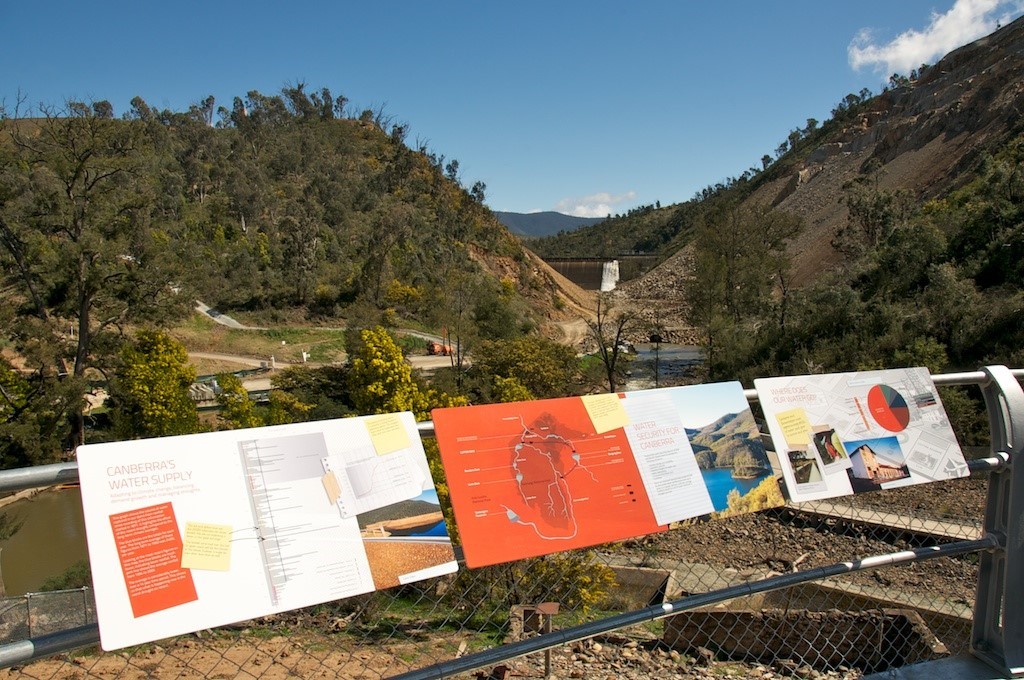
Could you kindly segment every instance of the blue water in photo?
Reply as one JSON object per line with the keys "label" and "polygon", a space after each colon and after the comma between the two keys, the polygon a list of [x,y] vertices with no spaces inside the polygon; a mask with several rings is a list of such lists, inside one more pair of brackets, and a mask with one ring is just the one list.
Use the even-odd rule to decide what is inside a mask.
{"label": "blue water in photo", "polygon": [[442,537],[447,535],[447,529],[444,521],[443,520],[424,531],[415,533],[410,535],[417,536]]}
{"label": "blue water in photo", "polygon": [[445,523],[443,520],[420,531],[406,530],[392,530],[392,536],[401,537],[446,537],[448,535]]}
{"label": "blue water in photo", "polygon": [[733,488],[738,489],[741,495],[745,495],[759,484],[772,473],[767,472],[757,478],[749,479],[733,479],[731,468],[720,468],[709,470],[701,470],[704,482],[708,489],[711,500],[716,511],[722,511],[728,507],[728,494]]}

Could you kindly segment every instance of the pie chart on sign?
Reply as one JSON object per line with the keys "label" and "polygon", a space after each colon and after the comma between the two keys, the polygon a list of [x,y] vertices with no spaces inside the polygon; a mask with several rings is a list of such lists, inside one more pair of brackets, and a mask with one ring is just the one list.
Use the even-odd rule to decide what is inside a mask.
{"label": "pie chart on sign", "polygon": [[910,411],[906,401],[900,393],[888,385],[881,384],[873,386],[869,391],[867,398],[869,410],[874,420],[883,428],[891,432],[900,432],[907,428],[910,421]]}

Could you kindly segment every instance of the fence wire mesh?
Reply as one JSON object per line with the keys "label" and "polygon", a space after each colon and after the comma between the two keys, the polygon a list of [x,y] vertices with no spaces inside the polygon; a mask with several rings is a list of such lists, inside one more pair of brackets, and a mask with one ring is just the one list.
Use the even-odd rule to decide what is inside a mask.
{"label": "fence wire mesh", "polygon": [[78,589],[26,594],[19,597],[0,598],[0,643],[7,643],[57,632],[96,622],[95,603],[91,588]]}
{"label": "fence wire mesh", "polygon": [[[0,672],[3,677],[59,678],[298,677],[387,678],[498,646],[551,629],[558,630],[672,599],[865,556],[978,538],[985,504],[986,474],[966,479],[903,488],[707,521],[685,522],[663,533],[611,545],[474,570],[394,589],[109,653],[93,648],[79,649]],[[733,673],[733,677],[858,677],[862,674],[968,650],[978,568],[976,553],[830,578],[787,589],[735,599],[723,605],[677,615],[483,668],[478,677],[565,677],[598,678],[703,677]],[[0,620],[7,640],[17,640],[95,620],[89,591],[69,591],[4,600]]]}

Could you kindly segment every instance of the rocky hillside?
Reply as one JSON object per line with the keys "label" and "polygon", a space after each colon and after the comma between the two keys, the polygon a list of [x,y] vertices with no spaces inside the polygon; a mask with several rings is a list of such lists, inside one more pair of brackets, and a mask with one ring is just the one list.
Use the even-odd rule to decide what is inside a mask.
{"label": "rocky hillside", "polygon": [[[870,99],[856,114],[829,134],[815,138],[816,146],[803,150],[798,158],[783,157],[763,175],[745,200],[749,204],[769,204],[802,217],[807,228],[792,245],[795,284],[806,285],[841,259],[831,245],[832,238],[847,221],[847,210],[842,201],[844,185],[863,173],[869,160],[880,163],[879,188],[909,190],[922,201],[937,198],[973,178],[981,152],[994,149],[1021,130],[1024,107],[1024,17],[975,42],[951,52],[916,79]],[[653,317],[653,308],[673,339],[681,342],[693,337],[685,322],[685,307],[679,298],[688,263],[685,247],[642,279],[623,286],[619,294]]]}
{"label": "rocky hillside", "polygon": [[987,37],[952,52],[930,68],[916,81],[887,91],[871,100],[868,110],[806,157],[788,176],[765,184],[747,200],[771,204],[804,217],[808,229],[793,246],[797,284],[811,281],[825,264],[837,261],[837,256],[829,245],[832,235],[846,222],[846,210],[841,201],[842,186],[861,172],[866,162],[874,158],[881,163],[880,183],[883,188],[911,190],[923,200],[939,197],[971,176],[980,151],[996,146],[1020,128],[1024,101],[1024,19],[1019,19]]}

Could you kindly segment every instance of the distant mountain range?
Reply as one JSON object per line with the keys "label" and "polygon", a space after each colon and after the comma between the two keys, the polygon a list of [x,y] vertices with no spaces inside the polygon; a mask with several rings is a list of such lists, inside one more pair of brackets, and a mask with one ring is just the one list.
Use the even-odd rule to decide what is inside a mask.
{"label": "distant mountain range", "polygon": [[589,226],[605,221],[607,218],[586,218],[567,215],[552,211],[548,211],[532,213],[521,213],[494,211],[494,216],[512,232],[520,236],[528,238],[537,238],[556,234],[561,231],[572,231],[578,228]]}

